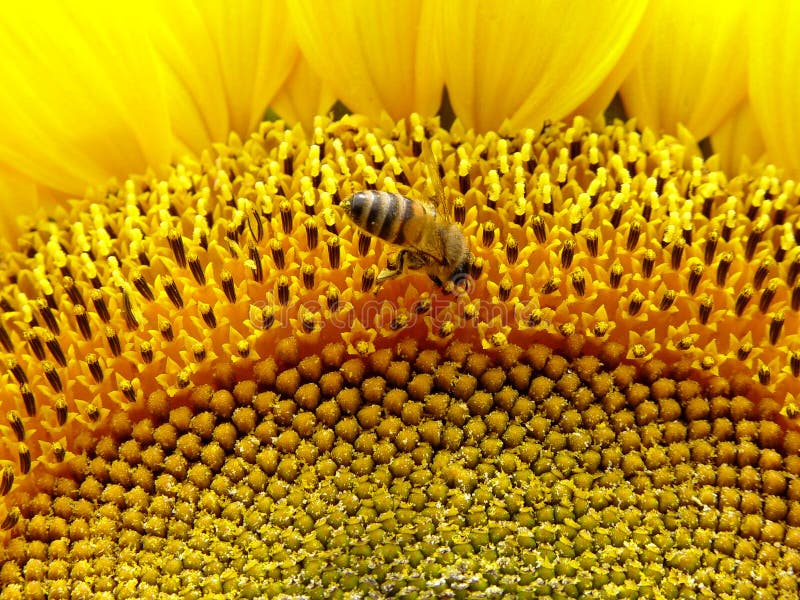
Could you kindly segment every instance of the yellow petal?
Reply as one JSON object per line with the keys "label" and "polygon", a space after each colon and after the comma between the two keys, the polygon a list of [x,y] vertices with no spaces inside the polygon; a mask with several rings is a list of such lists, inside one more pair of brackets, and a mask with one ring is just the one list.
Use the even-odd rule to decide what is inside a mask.
{"label": "yellow petal", "polygon": [[721,166],[727,173],[747,172],[749,165],[763,158],[765,149],[763,139],[751,105],[745,101],[718,127],[711,137],[711,143],[713,151],[720,156]]}
{"label": "yellow petal", "polygon": [[442,49],[446,83],[456,115],[469,127],[485,130],[497,127],[508,117],[514,127],[539,126],[546,119],[561,119],[570,113],[589,97],[611,72],[631,39],[644,14],[645,2],[611,4],[543,2],[532,6],[529,2],[507,3],[500,11],[494,4],[482,2],[460,2],[454,0],[441,5]]}
{"label": "yellow petal", "polygon": [[0,26],[0,80],[4,89],[13,92],[0,94],[0,113],[4,114],[0,150],[0,164],[55,189],[74,194],[83,194],[88,182],[103,181],[114,174],[124,174],[168,161],[172,141],[166,100],[159,86],[154,84],[155,58],[141,32],[146,30],[147,12],[122,9],[99,13],[89,10],[81,12],[60,3],[48,4],[47,8],[21,3],[6,11]]}
{"label": "yellow petal", "polygon": [[82,195],[88,186],[152,167],[162,167],[186,153],[197,153],[214,141],[224,141],[231,130],[244,134],[253,129],[294,65],[298,52],[286,25],[286,3],[239,2],[224,6],[211,3],[196,5],[187,1],[113,6],[48,4],[46,11],[38,6],[15,5],[0,24],[0,85],[13,92],[1,95],[0,110],[4,116],[0,142],[0,166],[60,194]]}
{"label": "yellow petal", "polygon": [[314,115],[323,115],[327,113],[335,101],[336,97],[329,85],[322,80],[311,67],[306,59],[301,56],[297,61],[289,77],[271,104],[274,111],[282,118],[289,122],[301,122],[306,126],[311,123]]}
{"label": "yellow petal", "polygon": [[221,68],[209,34],[207,20],[198,7],[187,2],[165,3],[163,13],[149,23],[148,34],[157,58],[158,72],[157,84],[163,88],[164,94],[169,100],[170,124],[174,134],[175,141],[180,147],[179,153],[189,153],[206,147],[213,141],[223,140],[230,127],[230,119]]}
{"label": "yellow petal", "polygon": [[355,0],[327,4],[305,0],[290,3],[291,18],[298,44],[311,66],[330,86],[340,100],[351,110],[365,114],[377,120],[383,111],[398,119],[415,111],[424,115],[434,115],[441,101],[442,80],[437,53],[436,38],[432,31],[432,6],[417,0],[405,2],[378,2]]}
{"label": "yellow petal", "polygon": [[[0,240],[8,241],[13,240],[33,222],[23,218],[27,215],[32,215],[41,210],[45,210],[48,214],[52,214],[54,207],[66,200],[65,195],[52,192],[49,188],[44,188],[28,177],[16,171],[0,167],[0,223]],[[22,207],[24,207],[24,214],[17,217]]]}
{"label": "yellow petal", "polygon": [[[262,119],[267,107],[290,73],[296,61],[298,49],[288,24],[288,5],[282,0],[264,2],[257,0],[244,2],[208,2],[201,5],[208,29],[211,44],[200,49],[207,50],[209,63],[215,59],[221,76],[230,119],[230,129],[240,134],[246,134],[253,130]],[[228,133],[223,131],[223,137],[218,137],[214,141],[224,141]]]}
{"label": "yellow petal", "polygon": [[634,32],[628,45],[620,59],[614,66],[606,78],[584,102],[572,112],[571,117],[582,115],[593,118],[603,114],[606,110],[625,79],[638,61],[646,45],[650,39],[657,11],[655,2],[649,2],[639,25]]}
{"label": "yellow petal", "polygon": [[744,43],[745,5],[743,1],[716,3],[680,0],[657,3],[652,37],[640,54],[640,60],[623,83],[620,90],[627,114],[636,118],[640,125],[660,132],[675,133],[679,122],[689,128],[698,139],[709,136],[744,99],[746,92],[746,44]]}
{"label": "yellow petal", "polygon": [[749,92],[753,109],[766,145],[768,159],[791,170],[793,174],[800,173],[800,109],[797,92],[800,86],[800,6],[795,2],[773,2],[766,3],[750,13],[751,25],[751,34],[749,70]]}

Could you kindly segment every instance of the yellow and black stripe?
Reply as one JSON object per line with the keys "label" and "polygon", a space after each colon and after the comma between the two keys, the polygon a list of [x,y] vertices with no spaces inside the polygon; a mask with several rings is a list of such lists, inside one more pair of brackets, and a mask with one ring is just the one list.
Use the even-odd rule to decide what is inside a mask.
{"label": "yellow and black stripe", "polygon": [[415,216],[425,217],[424,207],[401,195],[382,191],[366,190],[354,194],[344,206],[348,215],[361,229],[390,243],[400,245],[417,241],[409,238],[404,226]]}

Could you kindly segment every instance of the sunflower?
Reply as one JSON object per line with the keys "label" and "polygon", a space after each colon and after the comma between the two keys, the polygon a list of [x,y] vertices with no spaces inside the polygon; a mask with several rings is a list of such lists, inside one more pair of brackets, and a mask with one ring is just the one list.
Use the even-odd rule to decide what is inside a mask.
{"label": "sunflower", "polygon": [[[8,190],[50,201],[49,218],[28,217],[3,255],[0,338],[3,355],[0,493],[3,497],[0,597],[271,597],[276,596],[777,598],[797,595],[800,564],[800,438],[796,426],[800,356],[800,263],[796,185],[773,166],[748,166],[764,152],[789,172],[797,166],[771,121],[793,109],[759,95],[757,65],[792,66],[768,32],[779,16],[732,9],[721,16],[640,3],[602,12],[516,5],[499,14],[478,3],[341,4],[330,10],[302,3],[217,6],[184,4],[91,15],[59,4],[39,28],[22,12],[2,24],[12,60],[0,75],[21,93],[3,97],[5,113],[15,117],[0,152]],[[465,279],[436,285],[420,269],[390,278],[399,248],[357,227],[345,202],[361,190],[378,190],[420,201],[442,194],[467,245]],[[679,34],[705,48],[707,63],[664,59],[664,43]],[[686,91],[725,70],[726,104],[716,104],[703,94],[685,111]],[[47,109],[30,72],[60,91],[62,113]],[[615,93],[632,120],[597,116]],[[521,43],[533,30],[549,41],[532,50]],[[76,64],[66,79],[56,61],[63,55]],[[737,131],[753,132],[747,161]],[[723,160],[700,153],[727,147]],[[104,85],[87,99],[87,81]],[[336,116],[321,116],[337,98]],[[267,106],[275,119],[258,123]]]}

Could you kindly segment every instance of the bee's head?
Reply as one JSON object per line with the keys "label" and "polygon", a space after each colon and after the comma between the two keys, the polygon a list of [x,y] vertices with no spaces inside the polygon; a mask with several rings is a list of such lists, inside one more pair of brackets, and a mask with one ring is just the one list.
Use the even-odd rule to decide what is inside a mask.
{"label": "bee's head", "polygon": [[473,258],[470,253],[459,264],[452,273],[449,279],[442,288],[448,291],[459,292],[469,291],[474,286],[474,282],[470,274],[470,266]]}
{"label": "bee's head", "polygon": [[464,280],[468,275],[470,268],[470,264],[469,257],[467,257],[459,264],[453,272],[450,280],[457,284]]}

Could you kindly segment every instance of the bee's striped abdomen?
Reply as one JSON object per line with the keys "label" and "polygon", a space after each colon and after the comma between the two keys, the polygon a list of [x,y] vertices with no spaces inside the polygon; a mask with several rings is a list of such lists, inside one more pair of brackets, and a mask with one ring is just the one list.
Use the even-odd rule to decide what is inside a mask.
{"label": "bee's striped abdomen", "polygon": [[346,208],[349,216],[357,225],[370,234],[381,238],[390,243],[401,245],[405,240],[403,232],[403,225],[413,216],[413,201],[403,196],[387,192],[371,190],[354,193],[349,200],[349,204]]}

